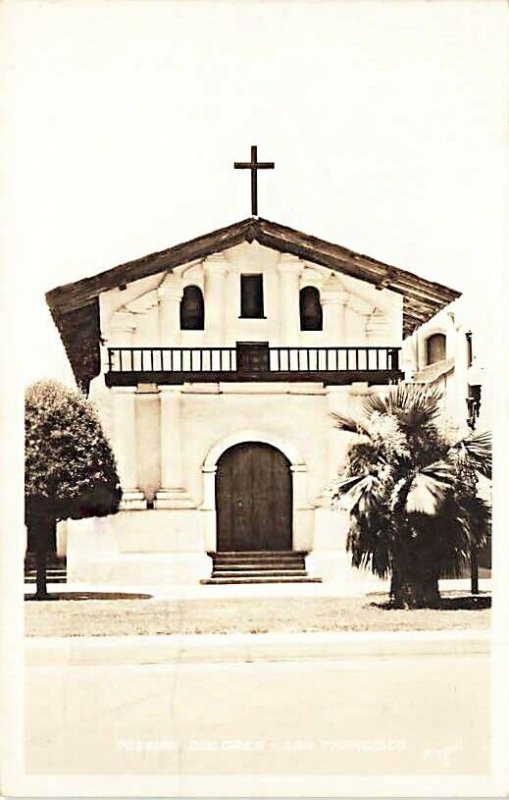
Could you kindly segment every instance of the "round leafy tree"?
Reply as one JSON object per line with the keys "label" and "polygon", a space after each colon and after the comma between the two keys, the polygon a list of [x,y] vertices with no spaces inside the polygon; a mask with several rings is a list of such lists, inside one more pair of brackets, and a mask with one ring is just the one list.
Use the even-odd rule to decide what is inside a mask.
{"label": "round leafy tree", "polygon": [[372,395],[366,396],[360,416],[354,419],[338,414],[333,414],[337,428],[360,435],[349,447],[345,476],[336,489],[336,499],[343,497],[351,514],[347,543],[354,567],[369,568],[382,579],[390,576],[392,601],[399,607],[437,606],[440,599],[438,582],[440,577],[459,575],[469,562],[471,553],[485,544],[490,524],[490,509],[478,495],[479,476],[491,478],[491,438],[489,433],[472,433],[464,437],[454,434],[441,420],[441,393],[433,388],[402,384],[390,389],[386,397]]}
{"label": "round leafy tree", "polygon": [[37,574],[36,598],[41,599],[48,596],[46,586],[46,565],[48,546],[58,520],[108,515],[118,511],[121,493],[114,455],[105,435],[94,407],[78,390],[70,389],[52,380],[35,382],[27,389],[25,397],[25,519],[28,530],[28,539],[36,554]]}

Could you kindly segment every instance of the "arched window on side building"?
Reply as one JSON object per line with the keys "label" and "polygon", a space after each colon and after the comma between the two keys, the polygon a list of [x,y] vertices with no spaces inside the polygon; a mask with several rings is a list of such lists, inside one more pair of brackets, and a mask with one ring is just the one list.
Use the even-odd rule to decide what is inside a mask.
{"label": "arched window on side building", "polygon": [[323,330],[323,317],[319,291],[316,287],[310,286],[306,286],[300,290],[299,300],[300,310],[300,329],[303,331],[319,331]]}
{"label": "arched window on side building", "polygon": [[437,333],[428,337],[426,341],[426,363],[429,365],[436,363],[446,358],[446,336],[441,333]]}
{"label": "arched window on side building", "polygon": [[185,286],[180,305],[180,328],[183,330],[204,330],[204,304],[203,295],[200,287],[193,285]]}

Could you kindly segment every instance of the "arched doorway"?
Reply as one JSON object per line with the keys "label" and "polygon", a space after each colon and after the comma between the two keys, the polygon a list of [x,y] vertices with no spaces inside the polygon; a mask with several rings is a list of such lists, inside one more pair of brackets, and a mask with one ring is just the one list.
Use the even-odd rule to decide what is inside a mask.
{"label": "arched doorway", "polygon": [[289,461],[279,450],[272,446],[261,442],[243,442],[230,448],[223,453],[217,463],[216,486],[217,534],[217,551],[235,551],[292,550],[292,481]]}

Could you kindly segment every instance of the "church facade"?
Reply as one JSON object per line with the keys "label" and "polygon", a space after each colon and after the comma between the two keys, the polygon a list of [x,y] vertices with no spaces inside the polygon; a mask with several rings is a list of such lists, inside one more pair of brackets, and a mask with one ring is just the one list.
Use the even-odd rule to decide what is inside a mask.
{"label": "church facade", "polygon": [[343,513],[331,507],[331,488],[345,458],[351,435],[334,429],[333,412],[353,413],[365,394],[386,392],[388,386],[404,379],[408,366],[402,354],[403,341],[457,297],[457,292],[371,258],[258,217],[252,218],[47,293],[47,299],[77,380],[96,405],[116,456],[123,493],[120,513],[101,520],[68,521],[67,564],[69,581],[106,582],[117,585],[195,584],[214,575],[216,582],[226,582],[244,564],[265,556],[281,569],[287,556],[299,554],[305,573],[289,560],[288,581],[296,574],[346,586],[367,580],[351,568],[345,548],[347,521]]}

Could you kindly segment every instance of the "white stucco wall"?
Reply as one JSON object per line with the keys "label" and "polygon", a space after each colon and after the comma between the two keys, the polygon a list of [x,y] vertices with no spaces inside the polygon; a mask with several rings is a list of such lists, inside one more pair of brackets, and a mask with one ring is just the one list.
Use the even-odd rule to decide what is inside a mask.
{"label": "white stucco wall", "polygon": [[[401,342],[403,298],[398,293],[385,289],[379,290],[370,284],[253,243],[245,243],[195,263],[179,267],[170,273],[161,273],[103,293],[100,297],[101,334],[106,347],[205,346],[234,346],[237,341],[269,341],[272,346],[368,346],[398,346]],[[319,288],[323,304],[331,299],[334,306],[324,314],[324,330],[319,332],[299,331],[299,289],[310,285]],[[179,300],[185,285],[199,285],[205,296],[205,331],[180,331],[178,322]],[[263,274],[265,319],[240,319],[240,274]],[[221,313],[222,323],[211,338],[212,316]],[[209,275],[220,272],[224,275],[218,280],[211,280]],[[166,319],[172,320],[171,331],[165,330]],[[168,311],[162,308],[166,302]]]}
{"label": "white stucco wall", "polygon": [[[365,391],[385,391],[384,387],[360,385],[324,387],[322,383],[198,383],[172,387],[148,385],[106,388],[104,377],[108,370],[107,347],[234,347],[238,341],[268,341],[270,346],[397,347],[401,345],[403,300],[401,295],[255,244],[243,244],[200,261],[105,292],[100,297],[103,372],[91,383],[91,393],[115,452],[124,493],[123,511],[94,528],[95,555],[81,545],[88,522],[74,523],[70,535],[69,575],[81,580],[100,574],[121,583],[132,579],[135,554],[146,554],[137,564],[147,580],[157,582],[164,575],[174,581],[205,577],[209,567],[204,551],[215,549],[215,458],[231,441],[265,441],[290,454],[293,488],[293,549],[313,550],[310,569],[315,574],[350,570],[344,550],[346,518],[330,510],[330,485],[342,465],[351,435],[335,430],[330,412],[353,413]],[[180,331],[179,306],[184,286],[198,284],[205,295],[205,331]],[[240,275],[263,273],[265,319],[240,319]],[[323,309],[323,332],[300,331],[299,290],[306,285],[319,288]],[[174,554],[178,560],[165,562],[161,554]],[[155,509],[146,508],[155,499]]]}
{"label": "white stucco wall", "polygon": [[202,500],[202,484],[201,467],[209,451],[214,445],[233,433],[247,429],[254,429],[289,441],[296,449],[307,466],[308,472],[307,486],[309,501],[314,500],[323,487],[326,476],[326,461],[323,457],[327,450],[327,403],[325,395],[265,394],[246,394],[241,385],[236,392],[234,387],[221,394],[200,394],[192,392],[183,394],[182,417],[184,475],[190,492],[200,504]]}
{"label": "white stucco wall", "polygon": [[[355,588],[356,578],[345,550],[347,520],[344,512],[331,511],[328,490],[340,470],[352,435],[335,429],[331,415],[335,411],[354,415],[366,393],[387,391],[386,387],[368,387],[364,384],[324,388],[318,384],[240,384],[188,385],[170,391],[179,408],[179,436],[172,430],[181,447],[182,487],[191,500],[187,506],[152,510],[126,510],[105,520],[70,522],[68,567],[70,580],[99,580],[120,585],[194,582],[209,575],[210,563],[204,553],[216,549],[215,466],[220,455],[231,445],[240,441],[263,441],[279,448],[292,463],[293,503],[293,549],[311,551],[308,567],[311,574]],[[152,497],[162,485],[162,461],[161,412],[165,395],[155,387],[141,387],[127,395],[134,404],[134,431],[123,431],[127,440],[131,432],[136,450],[137,488]],[[102,400],[109,399],[103,391]]]}
{"label": "white stucco wall", "polygon": [[[240,431],[251,430],[286,441],[295,451],[306,467],[306,497],[310,505],[316,504],[333,477],[342,466],[351,435],[335,430],[331,412],[354,413],[365,392],[385,392],[387,387],[346,386],[324,387],[320,384],[242,383],[222,384],[185,384],[174,389],[180,400],[180,436],[183,482],[192,499],[194,508],[203,503],[203,482],[202,467],[210,451],[224,440]],[[140,386],[133,394],[135,409],[135,427],[131,431],[119,429],[117,418],[117,434],[135,439],[137,487],[152,499],[155,491],[162,487],[161,462],[163,444],[161,434],[161,392],[154,386]],[[115,441],[111,395],[115,390],[107,390],[98,378],[93,387],[92,397],[98,409],[107,434],[115,451]]]}

